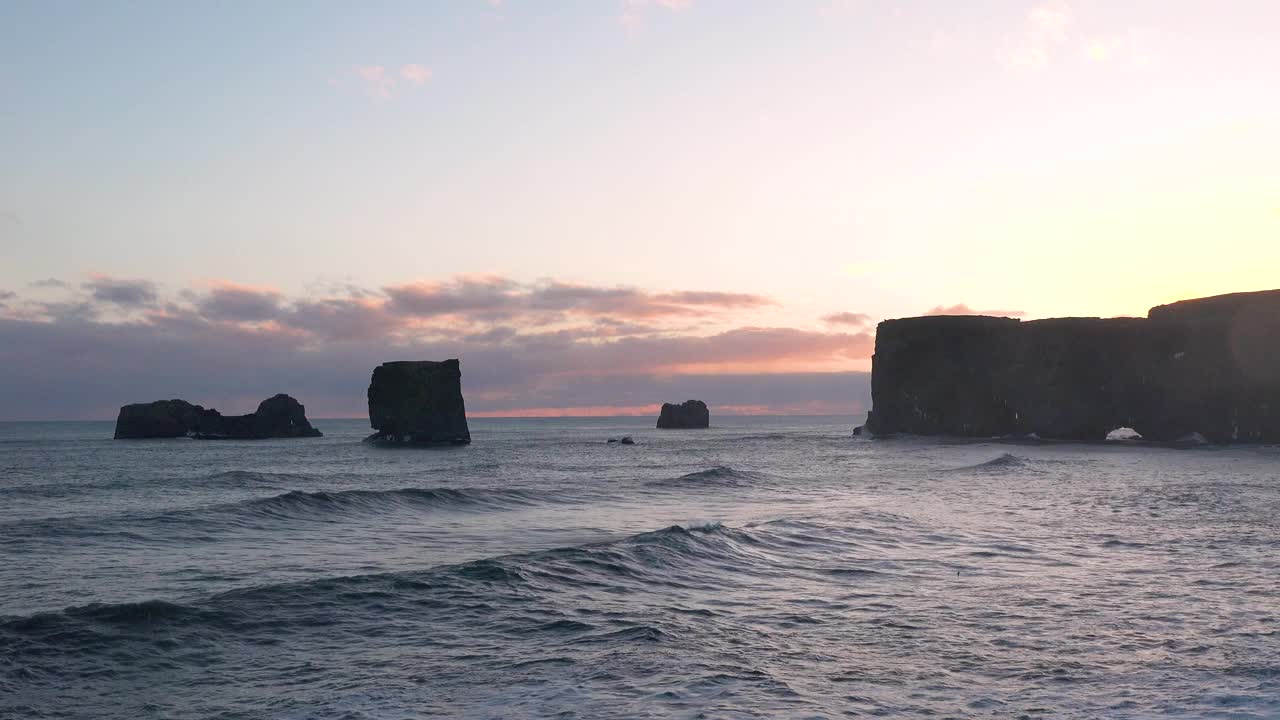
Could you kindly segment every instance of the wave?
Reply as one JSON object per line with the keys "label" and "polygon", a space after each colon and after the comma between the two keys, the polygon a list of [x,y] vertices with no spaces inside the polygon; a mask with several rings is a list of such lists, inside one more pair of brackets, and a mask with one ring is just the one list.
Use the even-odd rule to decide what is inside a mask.
{"label": "wave", "polygon": [[[285,659],[271,666],[242,662],[245,657],[300,658],[309,668],[368,662],[376,669],[387,656],[401,657],[431,678],[438,672],[456,673],[464,656],[468,667],[509,668],[538,661],[556,665],[593,662],[592,657],[647,648],[679,654],[697,629],[722,624],[719,618],[739,611],[753,592],[793,580],[819,596],[844,599],[814,609],[843,607],[861,586],[882,585],[897,569],[858,571],[866,562],[846,553],[834,568],[830,556],[834,538],[815,527],[777,525],[737,528],[715,524],[671,526],[610,541],[500,556],[418,570],[337,577],[249,587],[202,598],[160,599],[69,607],[59,611],[0,618],[0,652],[8,669],[0,668],[0,689],[26,686],[35,700],[84,685],[84,678],[108,678],[124,687],[152,687],[156,677],[175,679],[161,687],[188,687],[187,678],[218,675],[229,683],[281,687],[302,677],[303,667]],[[750,623],[790,629],[812,621],[805,607],[797,607],[752,619]]]}
{"label": "wave", "polygon": [[725,466],[718,466],[706,470],[690,473],[674,478],[669,478],[647,482],[645,486],[666,488],[683,487],[703,487],[726,488],[745,487],[762,484],[770,479],[766,474],[757,472],[736,470]]}
{"label": "wave", "polygon": [[68,608],[62,611],[41,613],[19,618],[10,619],[0,624],[5,630],[15,634],[28,635],[59,631],[70,625],[84,625],[89,624],[122,628],[134,626],[148,626],[176,622],[190,622],[216,626],[221,617],[219,613],[192,606],[152,599],[145,601],[108,604],[98,603]]}
{"label": "wave", "polygon": [[1028,460],[1009,453],[1003,453],[995,458],[975,465],[953,468],[950,472],[1001,472],[1028,469],[1030,464]]}
{"label": "wave", "polygon": [[390,490],[354,490],[331,492],[313,492],[293,491],[266,498],[260,498],[221,507],[222,512],[297,518],[327,517],[339,513],[378,513],[405,508],[422,509],[455,509],[502,510],[534,505],[550,499],[546,494],[540,497],[527,491],[473,488],[403,488]]}
{"label": "wave", "polygon": [[[579,634],[589,643],[591,637],[662,642],[665,631],[653,632],[638,625],[600,624],[582,617],[539,618],[524,611],[531,598],[566,593],[603,592],[615,597],[663,588],[676,592],[690,588],[711,589],[720,594],[747,590],[760,577],[785,572],[803,573],[819,581],[846,583],[852,578],[873,578],[884,573],[857,567],[855,559],[846,567],[831,568],[828,558],[833,543],[841,548],[841,539],[816,533],[813,526],[758,525],[742,529],[711,523],[671,526],[610,541],[495,557],[419,570],[328,578],[232,590],[196,602],[178,603],[160,599],[112,604],[93,604],[19,617],[0,617],[0,650],[9,647],[34,652],[44,643],[65,652],[103,650],[127,636],[148,643],[158,628],[177,643],[187,636],[207,643],[209,632],[224,632],[236,641],[271,643],[286,634],[387,623],[387,614],[401,611],[415,615],[427,610],[466,622],[468,617],[512,633]],[[324,502],[306,494],[291,494],[290,505]],[[408,492],[414,503],[438,493]]]}
{"label": "wave", "polygon": [[396,512],[441,510],[478,512],[511,510],[553,502],[571,502],[557,493],[481,488],[403,488],[390,490],[353,490],[329,492],[290,491],[277,495],[212,506],[178,509],[150,515],[129,514],[102,518],[79,516],[0,523],[0,545],[21,545],[31,542],[47,542],[50,538],[77,539],[92,538],[169,541],[176,537],[205,539],[222,531],[277,530],[286,522],[289,529],[299,522],[337,522],[349,517],[374,516]]}
{"label": "wave", "polygon": [[[423,570],[337,577],[228,591],[197,603],[181,604],[158,599],[114,604],[93,604],[19,617],[0,617],[0,648],[17,637],[45,637],[62,643],[70,632],[85,641],[110,629],[164,626],[177,633],[200,633],[199,626],[244,629],[281,623],[281,628],[317,610],[343,614],[396,606],[392,599],[438,607],[449,600],[497,602],[505,590],[521,596],[533,590],[608,587],[612,593],[690,581],[692,573],[717,574],[727,562],[741,566],[761,560],[750,532],[713,524],[683,526],[677,525],[613,541],[489,558]],[[559,633],[571,626],[564,623],[552,627]]]}
{"label": "wave", "polygon": [[182,491],[191,490],[200,491],[212,489],[265,489],[286,487],[317,480],[308,476],[293,474],[230,470],[192,478],[158,477],[141,478],[133,477],[118,477],[98,481],[63,483],[45,483],[0,487],[0,496],[47,498],[59,498],[87,495],[114,490],[130,490],[146,486],[161,486]]}

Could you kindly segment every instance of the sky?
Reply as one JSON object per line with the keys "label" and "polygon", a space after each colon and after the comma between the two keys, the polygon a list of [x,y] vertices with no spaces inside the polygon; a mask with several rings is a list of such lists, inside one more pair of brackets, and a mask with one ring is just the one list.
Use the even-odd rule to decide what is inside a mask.
{"label": "sky", "polygon": [[1280,4],[1272,2],[931,0],[438,0],[434,2],[10,2],[0,3],[0,419],[111,419],[121,404],[175,396],[238,413],[277,391],[298,396],[313,417],[362,416],[369,371],[382,360],[461,358],[468,408],[472,415],[650,414],[662,402],[701,397],[722,413],[864,413],[868,378],[876,321],[933,312],[990,313],[1021,317],[1142,315],[1156,303],[1280,285],[1280,92]]}

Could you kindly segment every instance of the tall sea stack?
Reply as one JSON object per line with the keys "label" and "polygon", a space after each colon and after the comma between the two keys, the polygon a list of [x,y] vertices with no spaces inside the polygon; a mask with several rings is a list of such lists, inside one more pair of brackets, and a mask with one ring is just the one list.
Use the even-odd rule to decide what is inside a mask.
{"label": "tall sea stack", "polygon": [[702,400],[688,400],[678,405],[670,403],[663,404],[656,426],[659,429],[696,429],[709,427],[709,411],[707,406]]}
{"label": "tall sea stack", "polygon": [[374,369],[367,395],[370,423],[376,432],[367,439],[373,441],[427,445],[436,444],[466,444],[471,442],[460,384],[460,364],[456,358],[444,361],[398,361],[384,363]]}
{"label": "tall sea stack", "polygon": [[879,323],[872,373],[873,408],[866,427],[876,435],[900,433],[984,437],[1033,434],[1046,438],[1098,441],[1118,427],[1134,428],[1146,440],[1173,441],[1197,433],[1212,442],[1280,442],[1280,290],[1193,299],[1150,309],[1147,318],[1062,318],[1023,322],[1014,319],[976,316],[908,318]]}

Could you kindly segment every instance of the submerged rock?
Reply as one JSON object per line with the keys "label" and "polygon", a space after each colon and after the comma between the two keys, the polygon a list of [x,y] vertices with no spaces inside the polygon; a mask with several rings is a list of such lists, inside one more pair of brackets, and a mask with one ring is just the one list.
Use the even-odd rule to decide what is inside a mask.
{"label": "submerged rock", "polygon": [[636,443],[631,436],[623,436],[619,442],[624,445],[633,445]]}
{"label": "submerged rock", "polygon": [[471,441],[460,384],[460,364],[456,358],[443,361],[398,361],[384,363],[374,369],[367,394],[370,424],[376,431],[366,441],[417,444],[467,444]]}
{"label": "submerged rock", "polygon": [[707,405],[701,400],[688,400],[678,405],[670,403],[663,404],[656,427],[660,429],[693,429],[709,427],[709,411]]}
{"label": "submerged rock", "polygon": [[217,411],[177,399],[126,405],[119,410],[114,439],[136,439],[190,437],[198,439],[252,439],[318,437],[323,435],[306,420],[304,406],[289,395],[278,394],[261,402],[254,413],[237,416],[224,416]]}
{"label": "submerged rock", "polygon": [[1280,290],[1218,296],[1151,308],[1147,318],[1061,318],[1022,322],[1014,319],[977,316],[907,318],[882,322],[878,327],[872,374],[873,408],[865,430],[877,435],[898,433],[990,437],[1037,435],[1042,438],[1102,441],[1116,428],[1130,428],[1149,441],[1173,442],[1196,431],[1210,442],[1280,442],[1280,295]]}

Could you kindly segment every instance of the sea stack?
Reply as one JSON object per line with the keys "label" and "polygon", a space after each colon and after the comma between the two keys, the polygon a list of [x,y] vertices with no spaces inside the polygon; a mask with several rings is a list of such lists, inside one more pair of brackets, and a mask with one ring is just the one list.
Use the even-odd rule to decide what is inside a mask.
{"label": "sea stack", "polygon": [[1133,428],[1144,440],[1170,442],[1198,433],[1212,443],[1280,441],[1280,290],[1193,299],[1150,309],[1146,318],[1063,318],[1021,322],[1014,319],[978,316],[909,318],[882,322],[878,327],[872,374],[873,408],[865,428],[876,436],[898,433],[984,437],[1036,435],[1040,438],[1101,441],[1116,428]]}
{"label": "sea stack", "polygon": [[425,445],[446,444],[466,444],[471,442],[460,384],[460,364],[456,358],[443,361],[399,361],[383,363],[374,369],[367,394],[370,424],[376,431],[367,441]]}
{"label": "sea stack", "polygon": [[191,437],[198,439],[253,439],[319,437],[323,434],[311,425],[305,416],[305,407],[287,394],[278,394],[261,402],[254,413],[238,416],[223,416],[217,411],[177,399],[126,405],[119,410],[114,439],[137,439]]}
{"label": "sea stack", "polygon": [[678,405],[671,403],[663,403],[656,427],[660,429],[696,429],[709,427],[709,411],[707,406],[702,400],[688,400]]}

